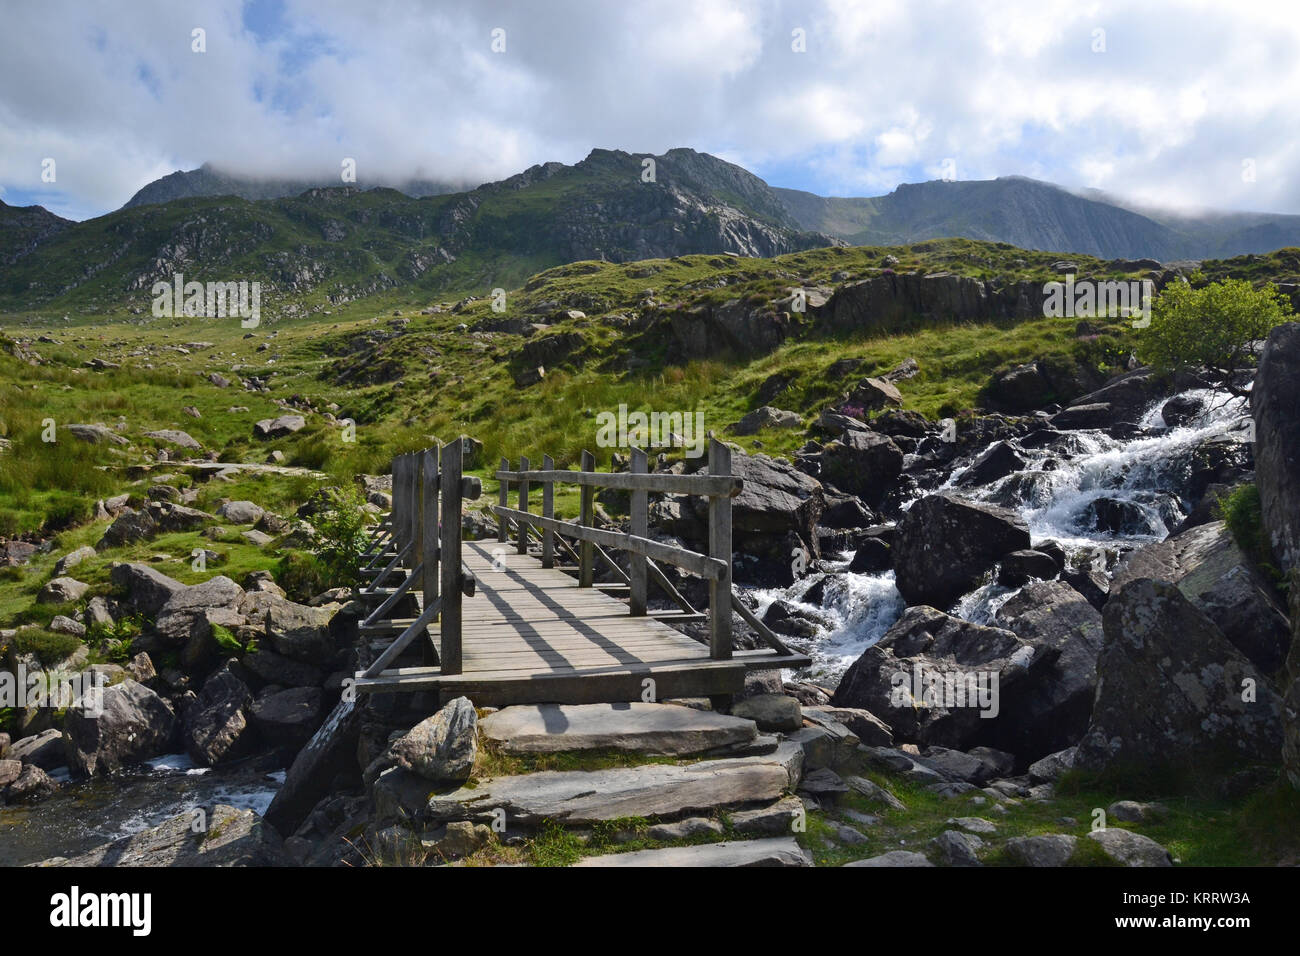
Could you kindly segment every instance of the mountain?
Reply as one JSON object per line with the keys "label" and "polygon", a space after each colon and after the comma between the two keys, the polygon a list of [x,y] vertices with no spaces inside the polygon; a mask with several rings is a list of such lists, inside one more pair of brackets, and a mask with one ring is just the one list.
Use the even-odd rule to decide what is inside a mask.
{"label": "mountain", "polygon": [[[766,257],[838,243],[831,235],[803,231],[768,185],[739,166],[684,148],[654,158],[654,181],[643,181],[644,156],[599,148],[578,164],[540,164],[505,180],[464,192],[415,197],[390,188],[313,187],[292,196],[251,200],[228,194],[137,203],[102,217],[70,225],[40,240],[36,253],[19,260],[0,283],[0,310],[34,309],[56,302],[64,308],[149,310],[152,284],[180,273],[195,281],[258,280],[272,300],[293,297],[317,308],[409,286],[425,294],[484,292],[516,283],[543,269],[579,260],[625,261],[700,253],[726,253]],[[172,180],[175,189],[217,181],[205,176]]]}
{"label": "mountain", "polygon": [[826,198],[805,192],[779,188],[773,190],[802,228],[824,231],[853,244],[898,244],[948,236],[1007,242],[1022,248],[1093,255],[1104,258],[1156,258],[1160,260],[1222,258],[1300,244],[1300,216],[1215,212],[1192,214],[1138,207],[1093,189],[1080,195],[1052,184],[1014,175],[991,180],[902,184],[886,196],[867,198]]}
{"label": "mountain", "polygon": [[[122,208],[126,209],[144,205],[166,203],[177,199],[222,196],[235,196],[249,200],[275,199],[296,196],[310,189],[342,185],[338,177],[303,180],[246,177],[218,171],[210,164],[205,163],[197,169],[172,173],[148,184],[135,193]],[[422,179],[411,179],[394,183],[385,182],[371,184],[393,188],[413,198],[457,192],[458,186]]]}
{"label": "mountain", "polygon": [[73,221],[61,218],[38,205],[23,207],[11,206],[0,200],[0,265],[9,266],[31,253],[45,240],[74,225]]}

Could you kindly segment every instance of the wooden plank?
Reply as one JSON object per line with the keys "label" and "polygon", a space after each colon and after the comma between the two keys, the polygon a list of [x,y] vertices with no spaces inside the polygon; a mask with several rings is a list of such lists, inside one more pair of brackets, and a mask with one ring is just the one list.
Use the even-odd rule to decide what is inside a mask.
{"label": "wooden plank", "polygon": [[[417,564],[400,585],[389,593],[386,599],[365,618],[363,623],[370,624],[382,619],[398,602],[407,592],[422,573],[422,564]],[[372,593],[378,595],[382,591],[373,591]]]}
{"label": "wooden plank", "polygon": [[[508,479],[501,479],[498,495],[498,503],[501,508],[507,507],[509,502],[508,496],[509,492]],[[508,531],[505,517],[499,515],[498,541],[504,544],[508,539]],[[509,464],[508,459],[501,458],[501,468],[498,475],[507,471]]]}
{"label": "wooden plank", "polygon": [[679,495],[693,495],[713,497],[736,497],[743,488],[743,479],[737,476],[655,474],[607,473],[594,471],[594,459],[589,463],[584,460],[581,471],[547,469],[540,471],[508,471],[508,462],[504,460],[501,468],[495,475],[496,479],[513,482],[528,480],[534,482],[567,482],[585,488],[608,488],[631,491],[638,490],[655,493]]}
{"label": "wooden plank", "polygon": [[760,620],[752,612],[733,591],[731,597],[731,605],[762,639],[781,654],[789,654],[793,652]]}
{"label": "wooden plank", "polygon": [[425,608],[421,616],[396,638],[372,665],[364,672],[363,677],[374,678],[380,675],[388,665],[392,663],[413,640],[418,635],[424,633],[428,624],[438,615],[441,601],[436,599],[435,602]]}
{"label": "wooden plank", "polygon": [[[629,556],[629,570],[628,575],[630,584],[629,607],[631,616],[645,616],[647,609],[647,555],[632,552]],[[638,488],[630,492],[630,536],[647,540],[649,535],[648,514],[648,491]],[[632,447],[630,472],[633,476],[646,474],[648,470],[648,456],[643,449]]]}
{"label": "wooden plank", "polygon": [[[529,492],[529,483],[526,478],[518,482],[518,510],[526,515],[529,510],[528,496]],[[522,555],[527,553],[528,537],[528,524],[521,520],[518,526],[517,552]],[[520,457],[520,471],[525,474],[528,470],[529,461],[527,457]]]}
{"label": "wooden plank", "polygon": [[[554,545],[555,533],[548,528],[542,531],[542,550],[541,559],[543,568],[552,568],[554,564]],[[544,517],[554,519],[554,482],[543,482],[542,499],[542,513]],[[554,470],[554,461],[550,455],[544,455],[543,460],[543,470]]]}
{"label": "wooden plank", "polygon": [[[494,511],[516,520],[529,521],[540,527],[549,527],[561,534],[577,538],[582,542],[583,558],[586,563],[593,544],[599,544],[653,558],[674,565],[711,580],[717,580],[724,576],[730,577],[729,563],[719,559],[643,537],[550,519],[535,515],[528,515],[513,509],[503,509],[498,506]],[[591,587],[592,568],[584,562],[580,576],[580,586]],[[717,502],[731,499],[710,499]],[[586,575],[585,583],[581,575]]]}
{"label": "wooden plank", "polygon": [[422,596],[425,608],[429,606],[437,599],[439,592],[439,514],[439,449],[436,445],[425,450],[421,458],[422,516]]}
{"label": "wooden plank", "polygon": [[440,457],[441,521],[440,555],[441,587],[440,643],[439,656],[443,673],[454,674],[460,672],[462,660],[461,639],[462,614],[461,569],[461,470],[464,442],[461,435],[442,448]]}
{"label": "wooden plank", "polygon": [[[581,537],[579,583],[581,587],[590,587],[593,582],[593,561],[592,540]],[[579,524],[591,530],[594,525],[594,485],[582,485],[580,492],[580,513]],[[581,463],[583,472],[592,472],[595,468],[595,459],[593,454],[584,449],[581,455]]]}
{"label": "wooden plank", "polygon": [[[710,609],[710,655],[716,660],[726,660],[732,656],[731,614],[731,581],[732,503],[729,497],[709,498],[708,505],[709,529],[709,556],[722,565],[722,573],[709,581]],[[731,475],[731,453],[729,448],[710,434],[709,464],[708,468],[710,475]]]}

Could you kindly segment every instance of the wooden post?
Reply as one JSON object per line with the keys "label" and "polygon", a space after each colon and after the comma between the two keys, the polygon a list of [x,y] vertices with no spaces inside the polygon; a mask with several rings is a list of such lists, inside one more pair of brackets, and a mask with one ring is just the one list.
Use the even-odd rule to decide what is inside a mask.
{"label": "wooden post", "polygon": [[[411,454],[413,465],[411,482],[413,490],[412,553],[412,566],[423,559],[425,544],[425,508],[423,459],[425,451]],[[423,586],[421,581],[421,591]]]}
{"label": "wooden post", "polygon": [[[517,552],[522,555],[527,554],[529,525],[527,521],[519,520],[518,528]],[[528,512],[529,481],[522,478],[519,482],[518,497],[518,510],[522,512]],[[527,472],[529,468],[529,460],[526,456],[520,458],[520,472]]]}
{"label": "wooden post", "polygon": [[[709,582],[710,609],[710,657],[715,660],[723,660],[732,658],[731,614],[732,572],[732,502],[730,496],[715,496],[708,499],[709,533],[709,556],[725,562],[727,570],[720,578]],[[708,471],[710,476],[731,476],[731,453],[729,448],[710,434]]]}
{"label": "wooden post", "polygon": [[439,546],[439,517],[438,513],[439,497],[439,448],[435,445],[422,453],[422,541],[421,558],[423,565],[423,606],[427,608],[436,600],[439,590],[438,550]]}
{"label": "wooden post", "polygon": [[[554,533],[549,527],[542,531],[542,563],[544,568],[554,568]],[[554,481],[545,481],[542,487],[542,513],[544,517],[554,518]],[[543,471],[554,471],[554,459],[546,454],[543,458]]]}
{"label": "wooden post", "polygon": [[[499,506],[503,508],[508,507],[509,503],[508,496],[508,481],[504,478],[500,480],[499,497]],[[498,542],[504,543],[508,541],[507,522],[505,516],[499,516]],[[500,463],[500,471],[509,471],[509,460],[503,457]]]}
{"label": "wooden post", "polygon": [[440,481],[441,499],[441,582],[440,657],[442,674],[454,675],[462,673],[461,632],[461,515],[463,438],[458,438],[442,448]]}
{"label": "wooden post", "polygon": [[406,541],[405,535],[408,527],[405,517],[405,488],[404,475],[405,455],[396,455],[393,461],[391,473],[392,477],[392,505],[391,518],[394,546],[396,551],[400,552]]}
{"label": "wooden post", "polygon": [[[629,553],[630,614],[634,616],[644,616],[647,610],[647,557],[636,553]],[[648,536],[648,492],[644,490],[632,490],[630,494],[630,534],[644,538]],[[643,449],[632,447],[630,472],[634,475],[648,473],[648,456]]]}
{"label": "wooden post", "polygon": [[[594,552],[592,542],[582,540],[580,547],[579,587],[591,587],[593,583],[594,563]],[[588,527],[594,526],[594,488],[589,485],[582,485],[580,491],[580,525]],[[595,472],[595,457],[591,452],[584,450],[581,457],[581,471],[588,472]]]}

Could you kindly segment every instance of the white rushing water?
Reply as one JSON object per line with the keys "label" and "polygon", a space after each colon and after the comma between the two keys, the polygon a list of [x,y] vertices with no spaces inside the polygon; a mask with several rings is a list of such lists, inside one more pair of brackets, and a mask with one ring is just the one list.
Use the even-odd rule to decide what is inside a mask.
{"label": "white rushing water", "polygon": [[[1132,438],[1114,438],[1101,431],[1077,430],[1047,448],[1021,449],[1025,467],[984,487],[966,490],[957,486],[966,467],[956,467],[940,490],[953,489],[973,499],[1002,505],[1017,511],[1027,522],[1034,544],[1053,539],[1067,551],[1072,565],[1090,564],[1101,571],[1114,562],[1119,548],[1162,539],[1186,517],[1185,504],[1174,491],[1186,480],[1192,450],[1213,439],[1246,441],[1249,418],[1243,403],[1200,388],[1181,394],[1201,404],[1201,411],[1183,425],[1166,428],[1160,413],[1166,399],[1155,401],[1138,421],[1142,434]],[[826,578],[821,603],[806,598],[817,582],[807,578],[786,589],[753,590],[760,618],[774,601],[781,599],[817,623],[817,633],[811,640],[791,639],[813,659],[813,679],[834,684],[859,655],[885,633],[905,609],[891,571],[877,576],[844,571]],[[960,599],[949,613],[977,623],[988,623],[1016,590],[989,581]],[[1122,532],[1098,528],[1096,508],[1108,508],[1124,517]],[[835,569],[847,568],[850,553],[827,562]]]}

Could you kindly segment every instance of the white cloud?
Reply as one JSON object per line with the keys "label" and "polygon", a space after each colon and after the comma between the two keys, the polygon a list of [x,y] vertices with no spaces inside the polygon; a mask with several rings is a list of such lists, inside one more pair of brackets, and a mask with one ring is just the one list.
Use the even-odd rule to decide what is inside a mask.
{"label": "white cloud", "polygon": [[[1300,211],[1296,103],[1300,98],[1300,25],[1283,4],[1096,0],[1007,0],[997,3],[818,0],[659,0],[652,4],[615,4],[591,0],[510,0],[489,4],[443,0],[285,0],[286,32],[261,39],[245,27],[240,0],[156,1],[111,6],[50,0],[10,8],[0,40],[0,181],[11,193],[38,195],[57,211],[83,216],[108,211],[159,174],[209,161],[238,171],[271,175],[332,175],[344,155],[357,158],[363,181],[414,175],[474,182],[503,177],[546,160],[578,161],[594,146],[643,151],[689,146],[737,158],[782,184],[842,195],[880,192],[931,175],[951,156],[962,178],[1016,173],[1180,204]],[[59,158],[59,182],[40,183],[40,159]],[[190,52],[190,30],[206,29],[208,53]],[[1256,159],[1257,182],[1241,182],[1241,158]],[[506,29],[507,52],[489,48],[494,27]],[[807,53],[790,49],[794,28],[806,30]],[[1105,52],[1094,52],[1094,29],[1105,29]]]}

